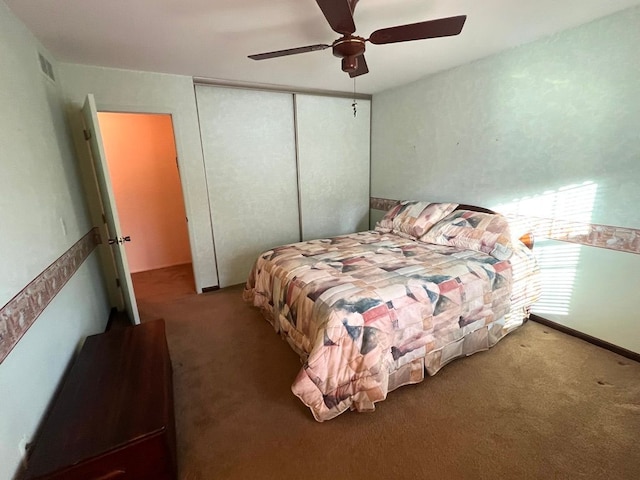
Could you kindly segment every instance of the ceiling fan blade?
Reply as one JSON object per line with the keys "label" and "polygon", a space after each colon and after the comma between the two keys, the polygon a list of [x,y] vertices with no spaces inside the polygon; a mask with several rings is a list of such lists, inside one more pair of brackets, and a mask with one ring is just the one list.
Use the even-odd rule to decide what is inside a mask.
{"label": "ceiling fan blade", "polygon": [[276,51],[258,54],[250,55],[247,57],[255,60],[261,60],[285,56],[292,55],[314,51],[323,50],[330,47],[330,45],[322,44],[313,45],[295,48]]}
{"label": "ceiling fan blade", "polygon": [[332,29],[336,32],[344,35],[354,33],[356,29],[353,18],[353,9],[358,1],[340,0],[316,0],[325,17]]}
{"label": "ceiling fan blade", "polygon": [[357,57],[357,60],[358,64],[357,68],[354,72],[350,72],[349,75],[352,78],[369,73],[369,71],[364,55],[362,55]]}
{"label": "ceiling fan blade", "polygon": [[382,29],[373,32],[368,40],[374,44],[385,44],[417,40],[458,35],[461,32],[467,16],[463,15],[416,23]]}

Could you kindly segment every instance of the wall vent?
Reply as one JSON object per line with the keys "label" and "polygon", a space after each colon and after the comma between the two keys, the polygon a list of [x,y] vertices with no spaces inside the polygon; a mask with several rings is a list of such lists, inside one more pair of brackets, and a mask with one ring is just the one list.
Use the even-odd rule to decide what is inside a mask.
{"label": "wall vent", "polygon": [[41,71],[53,82],[55,82],[55,76],[53,70],[52,64],[44,57],[42,53],[38,52],[40,67],[41,67]]}

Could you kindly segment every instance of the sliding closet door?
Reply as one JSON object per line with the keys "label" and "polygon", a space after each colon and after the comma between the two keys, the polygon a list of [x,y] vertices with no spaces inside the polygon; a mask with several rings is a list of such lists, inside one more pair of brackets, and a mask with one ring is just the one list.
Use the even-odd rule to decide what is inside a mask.
{"label": "sliding closet door", "polygon": [[351,99],[299,94],[295,96],[298,134],[298,156],[302,229],[303,240],[328,237],[359,231],[368,230],[370,161],[370,100],[357,100],[357,115],[354,119]]}
{"label": "sliding closet door", "polygon": [[249,272],[259,253],[275,246],[299,241],[299,217],[296,168],[293,98],[291,94],[234,89],[199,85],[196,90],[198,108],[220,286],[223,287],[245,282]]}

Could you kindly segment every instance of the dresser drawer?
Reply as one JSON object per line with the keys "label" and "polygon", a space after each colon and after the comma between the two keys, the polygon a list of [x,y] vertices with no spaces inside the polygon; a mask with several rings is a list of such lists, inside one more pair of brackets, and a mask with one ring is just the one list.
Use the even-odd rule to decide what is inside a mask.
{"label": "dresser drawer", "polygon": [[171,449],[164,431],[160,433],[134,442],[123,447],[91,459],[87,459],[79,463],[36,478],[40,480],[137,480],[151,478],[159,480],[175,478],[175,474]]}

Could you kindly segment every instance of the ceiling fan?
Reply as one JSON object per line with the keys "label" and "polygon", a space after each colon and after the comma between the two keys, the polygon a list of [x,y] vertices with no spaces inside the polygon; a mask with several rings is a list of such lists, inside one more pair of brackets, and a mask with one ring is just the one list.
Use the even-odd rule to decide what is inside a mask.
{"label": "ceiling fan", "polygon": [[352,77],[360,76],[369,72],[364,55],[366,41],[376,45],[458,35],[461,31],[466,19],[465,15],[450,17],[410,24],[380,29],[372,33],[368,39],[359,36],[353,35],[356,29],[354,22],[353,15],[358,0],[316,0],[331,28],[342,36],[331,44],[319,44],[258,54],[248,56],[254,60],[261,60],[327,49],[331,47],[333,51],[333,55],[342,59],[342,70]]}

